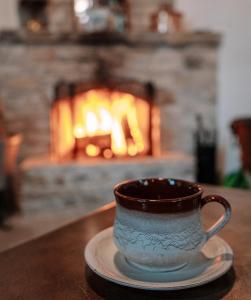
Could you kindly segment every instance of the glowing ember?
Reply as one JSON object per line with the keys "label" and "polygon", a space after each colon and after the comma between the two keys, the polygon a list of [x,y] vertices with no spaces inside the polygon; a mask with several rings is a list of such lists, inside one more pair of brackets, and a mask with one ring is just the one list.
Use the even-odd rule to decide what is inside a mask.
{"label": "glowing ember", "polygon": [[86,147],[86,153],[88,156],[95,157],[99,155],[100,154],[100,150],[99,147],[96,146],[92,144],[88,144]]}
{"label": "glowing ember", "polygon": [[59,157],[63,157],[68,153],[74,150],[83,154],[83,155],[92,157],[101,156],[108,159],[114,156],[120,157],[123,156],[133,156],[146,154],[149,149],[149,113],[150,107],[147,102],[130,94],[106,89],[95,89],[76,95],[72,102],[65,99],[61,100],[55,102],[52,112],[52,119],[54,151]]}

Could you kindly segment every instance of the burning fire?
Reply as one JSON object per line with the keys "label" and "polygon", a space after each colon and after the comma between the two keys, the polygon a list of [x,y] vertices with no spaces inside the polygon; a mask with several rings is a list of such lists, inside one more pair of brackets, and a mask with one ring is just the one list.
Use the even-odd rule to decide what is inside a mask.
{"label": "burning fire", "polygon": [[100,156],[106,158],[126,156],[134,156],[147,153],[149,146],[148,142],[149,122],[147,117],[149,114],[149,103],[128,93],[124,93],[107,89],[93,89],[86,92],[76,95],[73,100],[63,99],[55,102],[52,112],[52,119],[54,152],[60,157],[63,157],[74,149],[82,155],[93,157]]}

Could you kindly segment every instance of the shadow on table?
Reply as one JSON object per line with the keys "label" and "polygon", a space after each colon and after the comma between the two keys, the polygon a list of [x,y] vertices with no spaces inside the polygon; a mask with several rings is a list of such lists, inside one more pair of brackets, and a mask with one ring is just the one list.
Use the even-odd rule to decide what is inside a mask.
{"label": "shadow on table", "polygon": [[228,293],[232,289],[235,279],[235,272],[233,268],[232,268],[224,275],[218,279],[212,282],[199,287],[192,288],[184,290],[163,292],[157,291],[149,291],[138,289],[121,286],[117,284],[111,282],[102,278],[96,274],[86,265],[86,277],[87,281],[90,286],[97,294],[105,299],[111,300],[116,299],[116,300],[131,299],[129,300],[137,299],[152,300],[152,299],[185,300],[191,299],[196,300],[196,299],[211,300],[219,299]]}

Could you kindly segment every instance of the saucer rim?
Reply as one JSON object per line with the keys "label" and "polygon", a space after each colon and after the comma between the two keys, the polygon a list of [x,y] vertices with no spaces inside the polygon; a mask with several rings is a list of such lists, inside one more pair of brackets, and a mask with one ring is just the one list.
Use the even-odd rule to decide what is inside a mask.
{"label": "saucer rim", "polygon": [[[85,261],[92,271],[104,279],[117,284],[127,287],[145,290],[166,291],[170,291],[179,290],[197,287],[211,282],[219,278],[229,271],[233,264],[234,256],[233,250],[229,244],[222,238],[217,235],[213,236],[210,240],[215,240],[215,244],[217,242],[223,245],[226,250],[227,251],[223,252],[231,255],[231,260],[226,261],[218,267],[217,271],[209,273],[207,277],[200,278],[201,275],[198,275],[191,278],[187,279],[181,281],[166,282],[156,282],[142,281],[131,278],[124,274],[122,275],[129,279],[127,281],[123,281],[114,277],[108,270],[106,273],[101,270],[97,267],[92,262],[96,260],[91,250],[99,240],[103,237],[111,235],[112,237],[113,226],[105,229],[96,234],[95,236],[90,239],[85,248],[84,253]],[[179,283],[182,283],[179,285],[173,285]],[[112,244],[114,240],[111,238]],[[197,278],[198,278],[198,281],[194,281]],[[195,282],[190,282],[192,280]]]}

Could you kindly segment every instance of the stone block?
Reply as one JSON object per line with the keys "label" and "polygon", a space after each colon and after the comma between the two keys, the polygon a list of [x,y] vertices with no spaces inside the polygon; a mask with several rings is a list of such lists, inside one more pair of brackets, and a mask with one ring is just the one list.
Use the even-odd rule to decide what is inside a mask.
{"label": "stone block", "polygon": [[189,180],[194,180],[194,162],[193,157],[176,152],[170,152],[155,158],[148,157],[136,159],[108,160],[96,159],[85,161],[58,164],[47,158],[43,159],[29,159],[24,161],[21,166],[21,196],[23,213],[34,213],[44,211],[50,212],[67,209],[68,206],[75,207],[87,207],[90,209],[94,209],[113,200],[113,186],[120,181],[135,178],[162,177],[166,177],[179,178]]}

